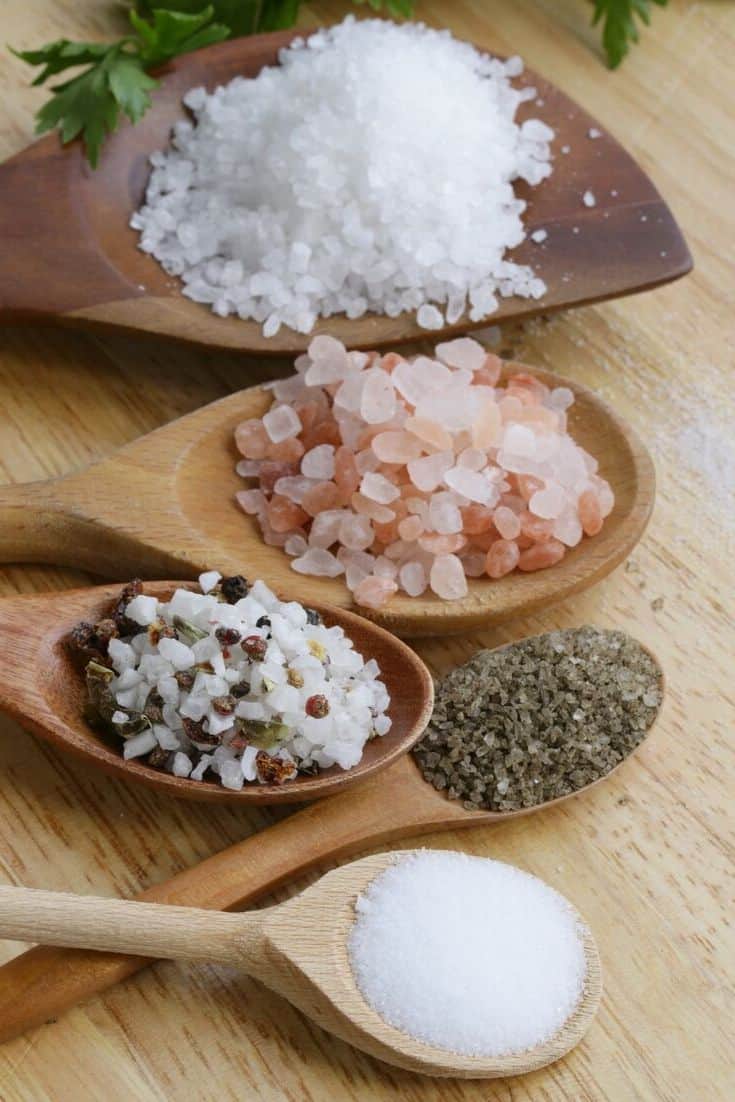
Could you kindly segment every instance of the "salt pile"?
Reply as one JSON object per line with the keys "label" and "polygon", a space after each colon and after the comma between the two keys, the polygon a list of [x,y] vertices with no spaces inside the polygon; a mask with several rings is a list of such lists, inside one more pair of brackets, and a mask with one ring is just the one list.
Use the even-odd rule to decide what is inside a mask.
{"label": "salt pile", "polygon": [[227,788],[238,790],[247,782],[280,783],[294,779],[299,773],[337,765],[346,770],[360,762],[366,741],[390,730],[389,697],[375,659],[364,660],[340,626],[326,627],[318,613],[295,602],[281,602],[261,580],[250,584],[239,575],[225,580],[214,570],[200,576],[201,593],[178,588],[167,602],[142,593],[139,581],[127,587],[114,611],[119,627],[108,639],[112,619],[97,625],[81,624],[72,635],[72,646],[87,653],[100,649],[86,668],[88,691],[98,719],[124,740],[124,758],[144,757],[150,765],[199,782],[212,773]]}
{"label": "salt pile", "polygon": [[500,1056],[524,1051],[550,1039],[573,1013],[582,996],[586,967],[578,917],[564,898],[538,878],[504,863],[453,852],[422,851],[404,856],[373,881],[356,903],[356,919],[349,942],[352,970],[362,995],[385,1021],[415,1038],[466,1056]]}
{"label": "salt pile", "polygon": [[439,344],[434,357],[352,352],[330,336],[317,336],[296,363],[297,374],[272,385],[275,401],[264,417],[240,423],[234,437],[243,459],[236,467],[241,476],[258,484],[236,495],[242,510],[258,518],[266,544],[284,547],[297,573],[344,578],[358,604],[378,609],[398,590],[418,597],[429,587],[439,598],[457,599],[467,595],[467,577],[500,578],[514,570],[533,571],[555,565],[586,536],[598,534],[615,501],[610,485],[598,475],[598,463],[567,433],[567,412],[575,397],[566,387],[550,389],[531,375],[518,372],[500,386],[501,360],[467,337]]}
{"label": "salt pile", "polygon": [[280,67],[265,68],[253,79],[237,78],[209,96],[203,88],[192,89],[183,99],[196,120],[176,123],[170,149],[154,154],[145,204],[130,223],[141,232],[140,247],[184,281],[184,294],[222,316],[233,314],[262,323],[264,336],[275,335],[282,324],[309,333],[318,318],[342,313],[353,319],[372,311],[392,317],[416,310],[419,324],[430,329],[457,322],[467,309],[473,322],[493,314],[500,296],[541,297],[546,287],[530,268],[505,260],[505,253],[525,240],[522,215],[526,205],[512,190],[516,179],[536,185],[551,173],[549,145],[554,132],[537,118],[515,123],[517,107],[537,94],[533,88],[514,89],[509,80],[523,72],[521,59],[494,60],[443,32],[425,26],[348,18],[341,24],[298,41],[280,54]]}

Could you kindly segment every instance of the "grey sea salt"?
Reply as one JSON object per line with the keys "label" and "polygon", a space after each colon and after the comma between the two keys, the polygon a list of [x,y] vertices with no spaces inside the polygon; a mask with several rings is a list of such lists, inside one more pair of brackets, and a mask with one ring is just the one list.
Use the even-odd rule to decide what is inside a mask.
{"label": "grey sea salt", "polygon": [[478,652],[470,661],[448,674],[437,686],[435,705],[430,725],[414,753],[425,779],[470,809],[513,810],[534,805],[572,793],[608,773],[640,743],[655,719],[662,700],[661,672],[651,656],[640,644],[623,632],[584,627],[539,635],[499,650]]}

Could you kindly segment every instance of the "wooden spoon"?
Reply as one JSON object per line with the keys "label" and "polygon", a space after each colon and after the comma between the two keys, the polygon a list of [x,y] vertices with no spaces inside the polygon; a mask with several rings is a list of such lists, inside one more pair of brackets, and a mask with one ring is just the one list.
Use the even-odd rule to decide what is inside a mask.
{"label": "wooden spoon", "polygon": [[[469,811],[460,802],[450,800],[424,780],[411,755],[403,755],[388,768],[352,788],[309,806],[161,883],[153,885],[137,896],[139,900],[220,910],[240,910],[314,868],[375,847],[432,832],[495,824],[547,809],[586,792],[607,780],[624,762],[606,775],[572,794],[531,808],[511,812]],[[19,955],[0,967],[0,1043],[54,1018],[67,1009],[129,977],[149,964],[149,957],[37,947]],[[665,690],[662,672],[662,700]]]}
{"label": "wooden spoon", "polygon": [[[162,793],[215,803],[260,804],[303,802],[329,795],[382,769],[408,750],[422,734],[430,718],[433,704],[433,680],[423,662],[408,646],[383,629],[348,611],[317,605],[327,625],[340,625],[364,657],[376,658],[391,698],[389,713],[393,724],[388,734],[367,742],[360,764],[346,771],[336,765],[313,776],[302,775],[284,784],[246,784],[240,791],[229,790],[216,781],[197,781],[156,770],[139,759],[123,760],[120,740],[93,730],[84,720],[85,682],[70,656],[64,642],[71,628],[82,619],[94,623],[106,616],[120,589],[117,584],[49,594],[39,594],[0,601],[0,638],[3,644],[3,658],[0,664],[0,706],[37,735],[94,763],[109,773],[136,780]],[[144,591],[166,600],[177,586],[188,583],[148,582]]]}
{"label": "wooden spoon", "polygon": [[402,854],[388,853],[367,857],[330,872],[302,893],[280,905],[238,916],[196,909],[81,896],[14,887],[0,886],[0,937],[37,941],[44,945],[67,946],[192,961],[214,961],[238,967],[284,997],[323,1028],[376,1058],[406,1069],[431,1075],[479,1078],[519,1075],[537,1069],[559,1059],[580,1041],[598,1010],[601,992],[601,971],[597,948],[591,933],[580,918],[586,965],[585,985],[579,1004],[557,1033],[536,1047],[506,1056],[467,1057],[420,1041],[386,1023],[364,999],[354,980],[347,945],[354,919],[356,898]]}
{"label": "wooden spoon", "polygon": [[[154,259],[138,250],[138,234],[128,227],[131,214],[141,205],[149,175],[149,154],[167,145],[173,123],[187,115],[181,101],[188,88],[203,84],[210,90],[238,75],[255,76],[263,66],[277,63],[278,51],[300,33],[291,31],[231,41],[181,57],[165,68],[150,111],[137,126],[124,125],[107,140],[99,169],[91,171],[77,142],[62,148],[55,134],[41,139],[0,167],[0,321],[51,322],[74,326],[143,331],[215,347],[234,348],[260,354],[293,354],[303,351],[310,337],[282,328],[274,338],[263,338],[260,324],[222,317],[182,296],[178,281],[168,276]],[[608,132],[593,141],[588,133],[601,125],[553,85],[529,71],[517,83],[536,86],[544,106],[522,104],[517,118],[540,117],[555,129],[553,175],[536,189],[518,183],[516,193],[528,203],[525,221],[529,238],[508,257],[534,267],[549,289],[541,299],[504,298],[492,321],[526,317],[649,289],[687,274],[693,262],[674,218],[649,178]],[[339,316],[319,323],[313,332],[330,332],[351,347],[376,347],[427,337],[410,313],[394,319],[373,315],[354,321]],[[466,316],[439,333],[463,332],[473,325]],[[533,244],[529,233],[544,228],[549,236],[542,245]],[[581,198],[590,189],[597,204],[588,209]]]}
{"label": "wooden spoon", "polygon": [[[0,488],[0,561],[44,561],[81,567],[111,577],[195,577],[208,568],[262,578],[281,595],[308,603],[350,607],[353,601],[343,579],[314,578],[295,574],[284,551],[264,544],[256,520],[244,515],[235,502],[235,493],[249,485],[235,474],[234,428],[245,418],[262,416],[272,400],[270,392],[258,386],[226,397],[155,431],[80,472],[56,480]],[[567,386],[576,394],[568,425],[574,438],[600,461],[600,473],[610,482],[616,497],[615,507],[598,536],[584,540],[554,567],[534,574],[513,573],[500,580],[471,579],[467,598],[443,602],[430,593],[417,599],[398,594],[380,612],[358,611],[396,634],[412,637],[467,631],[490,626],[559,601],[594,584],[626,558],[643,533],[654,502],[655,474],[651,458],[635,432],[591,390],[551,373],[509,363],[505,374],[528,370],[548,386]]]}

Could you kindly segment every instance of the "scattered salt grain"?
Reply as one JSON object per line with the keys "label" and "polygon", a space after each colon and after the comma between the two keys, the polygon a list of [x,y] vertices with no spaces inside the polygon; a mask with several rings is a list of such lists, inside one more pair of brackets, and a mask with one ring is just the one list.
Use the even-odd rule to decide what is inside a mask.
{"label": "scattered salt grain", "polygon": [[598,128],[592,127],[587,132],[587,137],[593,140],[600,138],[602,136],[602,132]]}
{"label": "scattered salt grain", "polygon": [[586,972],[582,925],[566,899],[538,878],[505,863],[454,852],[425,850],[399,855],[395,863],[374,879],[355,903],[356,918],[349,939],[350,961],[355,980],[365,1000],[388,1023],[416,1039],[466,1056],[501,1056],[538,1046],[556,1034],[575,1010],[583,994]]}
{"label": "scattered salt grain", "polygon": [[596,198],[591,190],[586,190],[583,195],[583,202],[586,207],[591,208],[596,206]]}
{"label": "scattered salt grain", "polygon": [[548,236],[548,232],[544,229],[540,229],[535,231],[530,235],[533,242],[537,244],[541,244],[546,240]]}
{"label": "scattered salt grain", "polygon": [[[420,24],[348,18],[338,26],[322,30],[280,52],[278,66],[264,67],[255,78],[238,77],[209,94],[202,88],[191,89],[183,99],[195,120],[176,123],[169,149],[154,154],[145,204],[132,218],[143,251],[154,254],[168,274],[181,277],[187,297],[210,306],[216,314],[256,320],[270,337],[283,325],[309,333],[318,317],[339,313],[355,319],[372,310],[392,317],[414,310],[419,325],[430,330],[455,322],[467,311],[478,321],[497,309],[498,294],[538,298],[546,289],[530,268],[506,259],[506,252],[522,242],[525,201],[511,194],[516,180],[535,187],[550,175],[551,129],[537,118],[516,124],[516,111],[534,92],[510,82],[524,70],[521,59],[498,60],[453,37]],[[330,380],[312,378],[313,386]]]}

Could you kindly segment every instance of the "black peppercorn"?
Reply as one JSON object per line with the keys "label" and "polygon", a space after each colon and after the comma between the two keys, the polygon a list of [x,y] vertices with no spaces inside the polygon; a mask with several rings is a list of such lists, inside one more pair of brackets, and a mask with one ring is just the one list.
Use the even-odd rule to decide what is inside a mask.
{"label": "black peppercorn", "polygon": [[250,586],[246,578],[240,574],[221,579],[220,590],[227,603],[234,604],[241,599],[247,596],[250,590]]}

